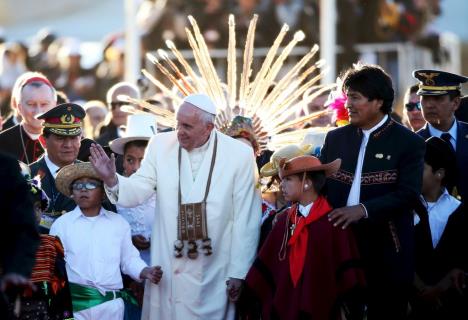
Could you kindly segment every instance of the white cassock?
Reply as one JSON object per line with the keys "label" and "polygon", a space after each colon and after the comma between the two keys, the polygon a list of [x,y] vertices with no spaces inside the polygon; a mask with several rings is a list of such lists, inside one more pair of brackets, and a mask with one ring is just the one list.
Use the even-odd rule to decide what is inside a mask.
{"label": "white cassock", "polygon": [[161,133],[152,138],[149,143],[140,169],[129,178],[118,176],[118,188],[106,189],[110,199],[120,205],[130,207],[141,203],[153,193],[156,187],[157,205],[151,247],[151,265],[161,265],[164,273],[160,284],[147,286],[145,295],[150,294],[144,303],[142,319],[179,319],[183,320],[196,319],[211,320],[232,319],[234,315],[233,305],[228,303],[226,288],[226,279],[232,278],[244,279],[256,255],[261,221],[261,197],[256,185],[256,166],[252,149],[246,145],[223,134],[213,130],[204,155],[194,179],[189,154],[185,149],[181,149],[181,169],[180,179],[182,203],[194,203],[203,201],[214,145],[214,135],[218,135],[218,146],[209,195],[207,199],[207,214],[208,236],[212,239],[213,255],[205,256],[201,251],[195,261],[186,257],[186,246],[183,258],[174,258],[174,243],[177,237],[178,193],[179,176],[178,171],[178,153],[179,145],[176,132]]}

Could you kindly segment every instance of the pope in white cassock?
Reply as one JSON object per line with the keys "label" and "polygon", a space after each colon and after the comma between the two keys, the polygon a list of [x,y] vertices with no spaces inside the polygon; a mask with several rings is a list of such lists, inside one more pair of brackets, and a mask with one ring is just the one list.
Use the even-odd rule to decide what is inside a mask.
{"label": "pope in white cassock", "polygon": [[[159,285],[146,285],[142,319],[197,319],[210,320],[231,319],[235,316],[232,302],[238,299],[243,280],[255,257],[259,236],[261,213],[261,198],[256,186],[256,168],[253,151],[250,147],[223,134],[214,129],[216,108],[210,98],[202,93],[187,96],[177,111],[177,128],[175,132],[160,133],[150,140],[140,169],[130,177],[126,178],[116,174],[114,156],[109,159],[100,146],[91,147],[91,162],[105,183],[107,193],[111,201],[122,206],[131,207],[142,203],[156,191],[158,200],[151,244],[151,263],[161,265],[164,274]],[[190,246],[186,242],[180,250],[181,229],[178,225],[179,205],[179,182],[180,186],[180,204],[203,202],[212,167],[212,175],[206,202],[206,215],[207,235],[211,241],[212,254],[207,253],[206,242],[197,239],[197,257],[186,254]]]}

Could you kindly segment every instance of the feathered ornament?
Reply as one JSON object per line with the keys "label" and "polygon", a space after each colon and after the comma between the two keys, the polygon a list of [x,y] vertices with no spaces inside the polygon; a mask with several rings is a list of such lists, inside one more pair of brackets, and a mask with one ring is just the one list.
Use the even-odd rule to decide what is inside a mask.
{"label": "feathered ornament", "polygon": [[[308,102],[301,99],[307,90],[311,99],[333,88],[335,84],[327,85],[319,84],[325,71],[323,59],[315,62],[314,58],[319,49],[316,44],[294,65],[283,68],[293,48],[306,37],[302,31],[296,32],[289,43],[283,44],[285,36],[289,30],[288,26],[284,25],[265,57],[258,72],[253,73],[254,49],[255,32],[258,16],[254,15],[250,22],[242,57],[242,65],[238,68],[238,52],[236,48],[235,19],[231,14],[228,21],[229,31],[227,57],[226,84],[222,81],[216,70],[206,43],[196,21],[192,16],[188,17],[191,27],[186,29],[188,41],[192,51],[196,68],[193,67],[171,41],[165,41],[169,52],[156,50],[158,57],[148,52],[147,57],[169,81],[176,92],[164,84],[146,70],[142,70],[143,74],[165,95],[177,105],[189,94],[200,92],[208,94],[218,108],[215,124],[219,131],[230,127],[236,116],[250,118],[260,152],[266,149],[272,136],[280,135],[293,127],[298,127],[323,115],[327,110],[313,113],[300,117],[296,117],[297,110],[302,108],[302,104]],[[137,100],[120,97],[125,101],[146,108],[158,116],[158,121],[163,121],[165,126],[175,127],[175,114],[160,107],[150,107],[142,100]],[[297,135],[296,141],[301,141],[304,136],[303,131]],[[141,112],[135,109],[134,112]]]}
{"label": "feathered ornament", "polygon": [[325,104],[329,109],[333,111],[333,115],[332,120],[338,127],[343,126],[349,124],[349,115],[347,110],[345,106],[347,99],[345,94],[342,89],[342,80],[338,77],[336,81],[336,90],[331,91]]}

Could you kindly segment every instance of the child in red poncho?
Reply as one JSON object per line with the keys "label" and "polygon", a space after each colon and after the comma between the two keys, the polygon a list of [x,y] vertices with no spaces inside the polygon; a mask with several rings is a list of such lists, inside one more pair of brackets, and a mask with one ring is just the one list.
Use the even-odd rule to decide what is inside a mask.
{"label": "child in red poncho", "polygon": [[349,297],[356,297],[351,291],[364,287],[364,277],[359,265],[357,247],[350,229],[335,228],[329,221],[327,215],[332,209],[323,193],[326,178],[337,171],[341,163],[339,159],[327,164],[321,164],[318,158],[311,156],[300,156],[286,162],[282,161],[280,169],[281,189],[286,200],[291,201],[292,205],[286,212],[279,217],[246,278],[245,300],[250,307],[244,316],[245,319],[254,319],[258,315],[253,315],[252,306],[258,302],[262,319],[315,319],[322,320],[352,318],[350,311]]}

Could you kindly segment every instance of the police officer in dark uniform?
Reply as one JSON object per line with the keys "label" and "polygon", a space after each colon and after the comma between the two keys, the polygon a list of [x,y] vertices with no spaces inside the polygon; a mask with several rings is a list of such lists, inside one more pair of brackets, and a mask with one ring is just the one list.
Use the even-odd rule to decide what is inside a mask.
{"label": "police officer in dark uniform", "polygon": [[86,114],[84,109],[79,105],[72,103],[63,103],[36,118],[44,120],[42,134],[44,138],[46,151],[42,157],[30,165],[31,172],[33,177],[39,175],[41,180],[42,188],[50,198],[50,204],[48,210],[42,218],[40,223],[43,227],[47,228],[63,213],[73,210],[76,205],[73,200],[65,196],[58,191],[55,184],[55,178],[59,169],[67,165],[77,162],[78,153],[80,148],[83,120]]}
{"label": "police officer in dark uniform", "polygon": [[[413,72],[413,76],[420,81],[419,85],[419,89],[417,93],[420,97],[423,115],[427,123],[422,129],[416,132],[425,139],[434,136],[441,138],[449,143],[456,155],[457,163],[457,178],[453,192],[454,195],[458,195],[463,200],[468,198],[468,169],[466,165],[468,162],[468,123],[458,121],[455,117],[455,111],[459,108],[461,97],[461,84],[468,81],[467,77],[436,70],[417,70]],[[447,186],[451,189],[452,186]]]}

